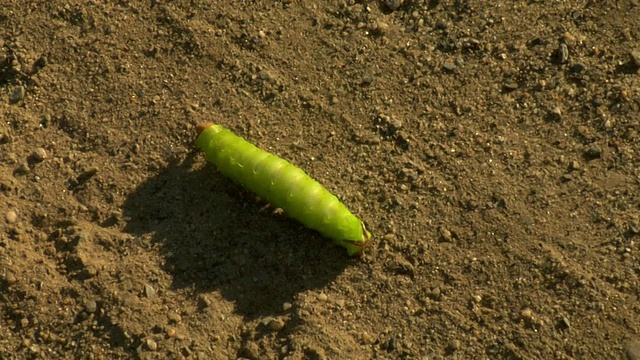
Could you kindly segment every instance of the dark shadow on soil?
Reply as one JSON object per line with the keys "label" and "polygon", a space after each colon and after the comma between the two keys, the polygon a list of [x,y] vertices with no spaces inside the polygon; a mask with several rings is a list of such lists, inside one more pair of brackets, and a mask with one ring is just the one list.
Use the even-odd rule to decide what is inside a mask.
{"label": "dark shadow on soil", "polygon": [[220,292],[225,299],[235,302],[237,312],[249,318],[281,313],[283,302],[291,302],[296,294],[311,289],[319,288],[334,280],[354,259],[349,258],[344,249],[332,245],[330,241],[283,215],[276,215],[271,208],[219,173],[211,165],[198,170],[192,170],[192,159],[170,166],[138,187],[125,202],[124,213],[127,220],[125,231],[137,236],[152,234],[153,241],[159,244],[165,260],[164,269],[173,276],[173,288],[193,288],[197,293]]}

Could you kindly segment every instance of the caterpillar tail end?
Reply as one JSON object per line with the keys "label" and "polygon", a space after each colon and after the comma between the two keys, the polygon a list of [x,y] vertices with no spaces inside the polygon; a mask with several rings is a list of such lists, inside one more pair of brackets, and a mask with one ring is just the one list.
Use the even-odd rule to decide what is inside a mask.
{"label": "caterpillar tail end", "polygon": [[210,122],[204,122],[206,123],[202,123],[196,126],[197,135],[200,135],[203,131],[211,126],[215,125],[214,124]]}

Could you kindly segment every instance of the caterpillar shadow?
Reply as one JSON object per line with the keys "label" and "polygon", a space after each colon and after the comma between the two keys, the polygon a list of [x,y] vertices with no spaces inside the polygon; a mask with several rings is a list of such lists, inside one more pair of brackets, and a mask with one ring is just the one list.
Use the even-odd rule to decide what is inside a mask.
{"label": "caterpillar shadow", "polygon": [[280,313],[284,302],[292,302],[296,294],[307,290],[320,288],[334,280],[353,260],[348,257],[345,250],[335,246],[315,232],[282,215],[274,215],[270,208],[209,166],[194,170],[191,158],[182,163],[170,166],[138,187],[125,201],[124,212],[128,221],[124,231],[139,236],[153,233],[153,241],[159,243],[165,262],[164,269],[173,276],[172,287],[176,289],[187,288],[203,293],[219,291],[224,298],[235,303],[237,312],[249,318],[253,318]]}

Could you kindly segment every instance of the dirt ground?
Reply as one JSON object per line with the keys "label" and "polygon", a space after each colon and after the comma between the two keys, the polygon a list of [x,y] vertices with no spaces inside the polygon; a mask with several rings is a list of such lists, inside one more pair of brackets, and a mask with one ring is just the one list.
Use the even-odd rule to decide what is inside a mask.
{"label": "dirt ground", "polygon": [[[490,2],[475,0],[306,1],[122,0],[1,0],[0,11],[0,359],[12,359],[640,359],[640,3],[636,0],[519,0]],[[375,237],[362,258],[349,258],[344,249],[285,216],[218,173],[195,148],[195,125],[207,121],[219,122],[263,148],[290,160],[322,183],[364,220]]]}

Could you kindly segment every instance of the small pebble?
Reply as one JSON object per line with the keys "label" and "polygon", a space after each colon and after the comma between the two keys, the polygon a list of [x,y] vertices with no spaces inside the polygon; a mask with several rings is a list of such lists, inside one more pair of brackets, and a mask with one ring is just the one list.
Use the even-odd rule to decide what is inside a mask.
{"label": "small pebble", "polygon": [[573,171],[580,170],[581,166],[579,162],[576,160],[572,160],[569,165],[569,169]]}
{"label": "small pebble", "polygon": [[439,301],[442,295],[439,287],[436,287],[432,289],[431,290],[427,295],[432,299],[437,301],[438,299]]}
{"label": "small pebble", "polygon": [[588,159],[592,159],[591,160],[600,158],[602,154],[602,150],[599,146],[595,144],[591,144],[585,151],[585,155]]}
{"label": "small pebble", "polygon": [[204,308],[209,307],[212,305],[212,300],[204,294],[200,294],[198,297],[199,305]]}
{"label": "small pebble", "polygon": [[447,23],[441,20],[438,20],[435,25],[435,28],[438,30],[442,30],[447,29],[448,25]]}
{"label": "small pebble", "polygon": [[7,222],[8,223],[12,224],[17,222],[18,218],[18,216],[16,212],[11,210],[6,213],[5,218]]}
{"label": "small pebble", "polygon": [[168,316],[169,321],[173,323],[177,324],[181,322],[181,317],[179,314],[175,313],[170,313]]}
{"label": "small pebble", "polygon": [[5,281],[6,281],[8,285],[12,285],[16,283],[17,281],[17,279],[15,275],[11,273],[9,273],[5,275]]}
{"label": "small pebble", "polygon": [[320,301],[326,302],[328,300],[328,296],[324,293],[322,293],[318,295],[317,299]]}
{"label": "small pebble", "polygon": [[370,31],[375,35],[379,35],[380,36],[384,35],[388,32],[389,26],[387,23],[381,21],[377,21],[370,27]]}
{"label": "small pebble", "polygon": [[568,60],[569,56],[569,52],[567,44],[561,43],[557,51],[557,58],[559,63],[566,63]]}
{"label": "small pebble", "polygon": [[455,351],[459,350],[461,347],[461,343],[459,340],[453,339],[455,340],[452,340],[448,343],[447,350],[452,351],[452,352]]}
{"label": "small pebble", "polygon": [[387,350],[390,351],[397,349],[398,345],[398,341],[396,337],[394,336],[392,336],[387,342]]}
{"label": "small pebble", "polygon": [[562,108],[559,106],[555,106],[548,114],[548,120],[551,121],[557,122],[561,120],[562,118]]}
{"label": "small pebble", "polygon": [[148,298],[152,297],[156,294],[156,290],[150,285],[149,284],[145,284],[144,287],[144,292],[146,297]]}
{"label": "small pebble", "polygon": [[366,331],[362,333],[361,337],[362,341],[366,344],[370,344],[374,342],[375,341],[375,337],[367,332]]}
{"label": "small pebble", "polygon": [[580,73],[585,71],[586,69],[586,65],[582,63],[578,62],[573,65],[571,69],[573,73]]}
{"label": "small pebble", "polygon": [[533,316],[533,312],[530,308],[526,308],[521,311],[521,317],[526,320],[528,320],[532,319]]}
{"label": "small pebble", "polygon": [[92,166],[86,169],[81,173],[77,176],[76,181],[78,184],[82,184],[89,180],[92,177],[98,172],[97,168]]}
{"label": "small pebble", "polygon": [[145,341],[145,344],[148,350],[152,351],[156,351],[158,347],[157,343],[152,339],[151,338],[147,338]]}
{"label": "small pebble", "polygon": [[450,231],[448,229],[444,227],[440,227],[440,234],[442,238],[445,242],[450,242],[452,239],[452,235]]}
{"label": "small pebble", "polygon": [[630,54],[632,63],[637,67],[640,68],[640,51],[631,51]]}
{"label": "small pebble", "polygon": [[279,331],[283,329],[285,325],[284,321],[280,319],[273,319],[268,323],[269,328],[275,331]]}
{"label": "small pebble", "polygon": [[10,97],[10,103],[14,104],[20,101],[24,98],[25,94],[25,90],[23,86],[17,86],[14,90]]}
{"label": "small pebble", "polygon": [[35,160],[40,162],[46,159],[47,157],[47,153],[45,149],[43,148],[38,148],[33,151],[32,156]]}
{"label": "small pebble", "polygon": [[626,355],[628,360],[640,360],[640,341],[639,341],[631,343],[627,346],[626,351]]}
{"label": "small pebble", "polygon": [[508,82],[504,84],[503,87],[504,90],[510,92],[510,91],[514,91],[518,89],[518,83],[514,82]]}
{"label": "small pebble", "polygon": [[375,79],[371,76],[365,76],[361,81],[361,85],[364,86],[368,86],[372,84],[374,80]]}
{"label": "small pebble", "polygon": [[126,293],[122,295],[121,301],[123,306],[128,307],[132,307],[139,303],[139,299],[137,295],[129,293]]}
{"label": "small pebble", "polygon": [[291,309],[292,308],[292,304],[288,302],[284,302],[282,307],[283,309],[283,311],[287,311]]}
{"label": "small pebble", "polygon": [[386,0],[385,3],[385,4],[390,10],[394,11],[396,10],[403,4],[404,0]]}
{"label": "small pebble", "polygon": [[451,62],[446,62],[443,66],[444,70],[451,72],[455,70],[456,66],[455,63]]}
{"label": "small pebble", "polygon": [[96,302],[92,300],[89,300],[84,303],[84,308],[85,312],[90,313],[94,313],[97,309],[97,304]]}
{"label": "small pebble", "polygon": [[575,44],[577,40],[577,38],[572,34],[568,32],[565,32],[562,36],[561,38],[564,43],[570,45]]}
{"label": "small pebble", "polygon": [[571,326],[569,319],[567,317],[563,317],[558,321],[557,325],[557,329],[558,328],[561,330],[565,330],[570,328]]}
{"label": "small pebble", "polygon": [[238,354],[239,357],[243,357],[252,360],[256,360],[260,358],[260,354],[258,345],[252,342],[249,342],[239,349]]}

